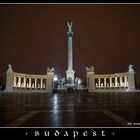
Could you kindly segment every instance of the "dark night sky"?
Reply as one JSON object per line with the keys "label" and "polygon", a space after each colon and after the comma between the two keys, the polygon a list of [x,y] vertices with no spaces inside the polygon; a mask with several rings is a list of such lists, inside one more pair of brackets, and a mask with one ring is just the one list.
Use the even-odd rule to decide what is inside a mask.
{"label": "dark night sky", "polygon": [[136,71],[137,81],[140,81],[140,65],[139,61],[140,45],[140,5],[122,5],[118,4],[110,5],[105,4],[99,5],[95,4],[85,5],[74,5],[70,4],[64,5],[57,4],[53,5],[48,4],[40,5],[22,5],[0,5],[0,75],[4,77],[7,69],[7,64],[12,64],[14,72],[38,74],[46,74],[46,66],[54,67],[58,75],[64,76],[67,69],[67,35],[66,37],[67,28],[66,21],[73,21],[73,28],[74,34],[73,38],[74,64],[75,75],[84,78],[86,73],[85,66],[95,65],[95,73],[107,73],[126,72],[128,69],[128,65],[132,63],[135,67]]}

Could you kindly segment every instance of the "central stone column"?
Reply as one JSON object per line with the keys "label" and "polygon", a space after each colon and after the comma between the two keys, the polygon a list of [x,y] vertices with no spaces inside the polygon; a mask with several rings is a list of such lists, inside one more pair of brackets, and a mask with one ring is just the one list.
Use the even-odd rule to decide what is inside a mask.
{"label": "central stone column", "polygon": [[70,22],[67,22],[68,32],[67,31],[68,43],[68,68],[66,72],[66,76],[67,80],[69,78],[71,78],[73,82],[74,79],[74,75],[75,71],[73,69],[73,55],[72,42],[72,38],[73,34],[72,29],[72,22],[68,23]]}

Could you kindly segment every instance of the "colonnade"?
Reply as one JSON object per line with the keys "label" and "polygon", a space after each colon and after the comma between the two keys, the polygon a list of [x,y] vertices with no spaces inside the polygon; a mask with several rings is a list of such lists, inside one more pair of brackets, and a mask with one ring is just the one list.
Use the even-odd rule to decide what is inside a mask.
{"label": "colonnade", "polygon": [[6,73],[7,73],[6,82],[6,87],[5,91],[7,92],[20,91],[23,89],[25,89],[24,91],[26,91],[26,89],[30,89],[33,91],[37,91],[41,90],[42,92],[42,90],[46,92],[52,92],[53,86],[54,86],[53,81],[54,77],[54,73],[51,68],[47,70],[47,74],[41,75],[26,74],[13,72],[12,67],[11,65],[8,65],[8,69]]}
{"label": "colonnade", "polygon": [[105,75],[96,75],[95,73],[94,78],[95,87],[96,89],[101,88],[115,88],[122,87],[120,88],[128,87],[128,74],[126,73],[121,73],[123,74],[119,74]]}
{"label": "colonnade", "polygon": [[112,91],[112,90],[116,91],[117,89],[117,91],[121,90],[130,91],[135,91],[135,73],[133,67],[133,66],[131,63],[128,68],[128,71],[123,73],[107,74],[95,74],[94,72],[94,68],[92,65],[90,68],[86,67],[87,73],[86,78],[87,76],[87,83],[86,87],[90,93],[91,92],[97,91],[101,89],[103,91],[107,91],[103,89],[108,89]]}
{"label": "colonnade", "polygon": [[[87,83],[86,88],[87,88],[89,92],[93,92],[97,90],[104,89],[114,89],[114,90],[118,89],[122,89],[126,91],[134,91],[135,89],[135,73],[133,69],[133,65],[129,65],[129,67],[128,72],[123,73],[107,74],[95,74],[94,72],[94,68],[87,68],[87,76],[86,74],[87,79]],[[45,92],[52,92],[52,91],[54,87],[54,69],[49,69],[47,70],[47,74],[43,75],[35,75],[25,74],[13,72],[12,67],[11,65],[8,65],[8,69],[6,73],[7,73],[6,80],[6,87],[5,91],[8,92],[12,92],[17,89],[31,89],[35,90],[35,91],[44,89]],[[102,90],[105,91],[107,90]]]}
{"label": "colonnade", "polygon": [[13,87],[16,88],[25,88],[29,89],[27,88],[36,89],[45,89],[47,84],[47,79],[46,75],[26,75],[14,73],[13,78]]}

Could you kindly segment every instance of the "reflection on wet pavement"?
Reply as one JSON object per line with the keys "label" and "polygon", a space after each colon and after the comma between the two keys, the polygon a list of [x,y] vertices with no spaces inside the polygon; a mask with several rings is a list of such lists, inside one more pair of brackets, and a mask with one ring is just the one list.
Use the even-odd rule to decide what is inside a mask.
{"label": "reflection on wet pavement", "polygon": [[59,93],[55,94],[39,93],[0,93],[0,126],[2,127],[6,126],[13,127],[17,126],[30,127],[88,127],[115,127],[126,126],[127,128],[129,122],[134,123],[140,123],[140,93]]}

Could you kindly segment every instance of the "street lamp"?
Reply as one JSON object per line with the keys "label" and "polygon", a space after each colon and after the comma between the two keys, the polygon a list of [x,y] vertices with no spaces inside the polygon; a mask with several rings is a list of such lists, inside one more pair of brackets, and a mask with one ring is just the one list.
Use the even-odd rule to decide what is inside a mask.
{"label": "street lamp", "polygon": [[54,88],[56,89],[57,88],[58,76],[56,75],[55,74],[53,79],[54,81]]}

